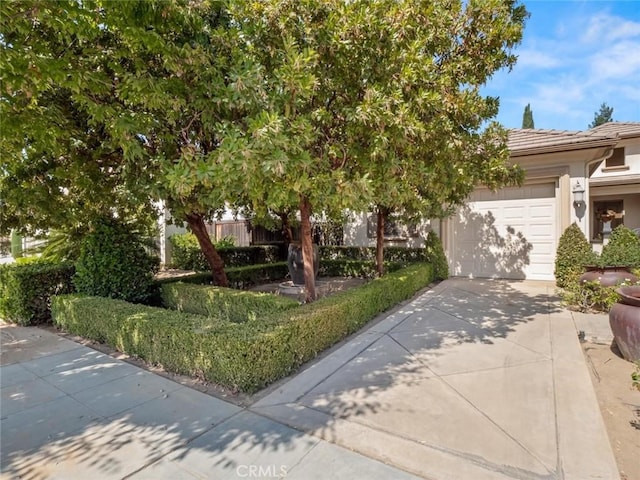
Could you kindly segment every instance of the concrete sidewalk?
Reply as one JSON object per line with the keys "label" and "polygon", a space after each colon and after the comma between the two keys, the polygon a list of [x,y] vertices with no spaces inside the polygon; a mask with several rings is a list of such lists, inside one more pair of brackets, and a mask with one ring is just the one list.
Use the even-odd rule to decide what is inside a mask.
{"label": "concrete sidewalk", "polygon": [[570,313],[556,307],[552,285],[541,282],[512,282],[450,279],[393,312],[244,409],[189,388],[43,330],[2,326],[1,409],[1,478],[154,478],[200,478],[399,479],[420,477],[434,479],[619,479],[617,470]]}

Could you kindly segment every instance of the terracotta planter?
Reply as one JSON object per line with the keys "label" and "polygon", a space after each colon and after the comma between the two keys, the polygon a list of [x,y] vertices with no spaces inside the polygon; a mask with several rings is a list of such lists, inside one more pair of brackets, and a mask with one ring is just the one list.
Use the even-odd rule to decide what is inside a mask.
{"label": "terracotta planter", "polygon": [[[287,259],[288,270],[292,281],[294,285],[304,285],[304,269],[302,249],[301,246],[293,243],[289,245]],[[313,244],[313,254],[314,276],[317,277],[319,268],[318,248],[318,244]]]}
{"label": "terracotta planter", "polygon": [[638,278],[630,272],[628,267],[614,266],[607,266],[603,267],[593,266],[586,266],[587,271],[579,278],[581,284],[590,281],[598,281],[603,286],[607,287],[619,285],[624,282],[633,283],[637,282]]}
{"label": "terracotta planter", "polygon": [[626,286],[615,290],[622,298],[613,306],[609,314],[610,326],[616,343],[624,358],[633,362],[640,360],[640,286]]}

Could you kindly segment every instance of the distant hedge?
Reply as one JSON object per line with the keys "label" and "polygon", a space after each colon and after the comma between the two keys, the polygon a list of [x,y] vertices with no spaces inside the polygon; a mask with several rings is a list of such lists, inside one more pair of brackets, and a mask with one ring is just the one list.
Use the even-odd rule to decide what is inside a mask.
{"label": "distant hedge", "polygon": [[[284,279],[288,272],[288,268],[286,262],[276,262],[278,263],[251,265],[249,266],[225,268],[225,272],[230,285],[228,286],[239,289],[245,289],[255,285]],[[163,279],[156,282],[159,284],[164,284],[178,282],[197,284],[212,284],[213,281],[211,272],[205,271],[183,276]]]}
{"label": "distant hedge", "polygon": [[22,325],[29,325],[47,322],[51,320],[50,305],[50,297],[54,295],[69,293],[74,291],[72,280],[75,272],[74,264],[68,263],[62,264],[40,260],[26,262],[0,265],[0,318]]}
{"label": "distant hedge", "polygon": [[[239,267],[260,264],[276,263],[286,259],[286,252],[283,251],[283,247],[278,245],[258,245],[260,246],[238,247],[220,247],[216,249],[224,261],[226,267]],[[205,271],[210,268],[200,248],[195,235],[190,233],[173,235],[169,239],[172,248],[171,263],[172,267],[186,270]]]}
{"label": "distant hedge", "polygon": [[56,325],[69,332],[111,345],[121,351],[161,365],[169,371],[201,377],[209,381],[247,392],[253,392],[291,373],[302,364],[351,333],[355,332],[378,314],[413,295],[433,280],[432,267],[428,264],[415,264],[353,289],[304,305],[263,317],[259,314],[254,321],[237,323],[164,309],[132,304],[113,299],[68,295],[55,297],[52,306],[53,317]]}
{"label": "distant hedge", "polygon": [[[320,260],[347,260],[370,261],[375,261],[376,251],[376,247],[340,246],[319,246],[319,252]],[[427,261],[427,251],[423,248],[389,247],[384,247],[384,259],[386,262],[407,264],[417,262],[423,262]]]}
{"label": "distant hedge", "polygon": [[[372,278],[377,276],[375,261],[371,260],[326,259],[325,259],[320,261],[319,272],[319,277],[334,277],[336,276],[347,277]],[[385,262],[385,272],[389,273],[397,270],[405,266],[400,262]]]}

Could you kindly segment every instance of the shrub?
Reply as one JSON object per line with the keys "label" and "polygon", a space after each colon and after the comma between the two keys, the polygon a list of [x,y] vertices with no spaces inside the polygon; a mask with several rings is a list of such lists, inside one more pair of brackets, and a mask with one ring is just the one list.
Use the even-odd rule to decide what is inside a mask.
{"label": "shrub", "polygon": [[429,231],[429,232],[425,241],[426,261],[432,265],[434,270],[433,273],[435,279],[442,280],[448,278],[449,276],[448,262],[440,239],[434,231]]}
{"label": "shrub", "polygon": [[216,248],[231,248],[236,246],[236,238],[233,236],[226,236],[216,241],[215,240],[215,244]]}
{"label": "shrub", "polygon": [[234,267],[226,269],[227,278],[231,287],[241,289],[245,289],[251,286],[284,279],[288,272],[288,268],[286,262],[278,262],[269,264],[253,265],[241,267]]}
{"label": "shrub", "polygon": [[15,229],[11,231],[10,243],[11,245],[11,256],[15,259],[21,258],[23,255],[22,237]]}
{"label": "shrub", "polygon": [[627,227],[620,225],[611,234],[609,241],[603,248],[599,263],[603,266],[622,266],[634,268],[640,268],[640,238],[637,234]]}
{"label": "shrub", "polygon": [[136,302],[148,301],[154,294],[153,290],[154,284],[153,275],[159,264],[157,257],[152,256],[145,250],[143,240],[137,235],[132,233],[129,227],[119,223],[113,219],[103,219],[96,222],[95,229],[86,235],[82,243],[80,255],[76,263],[76,272],[74,278],[74,284],[78,292],[85,294],[121,299]]}
{"label": "shrub", "polygon": [[[339,246],[320,246],[319,249],[320,262],[327,260],[344,260],[375,261],[375,247]],[[386,247],[384,249],[384,260],[390,262],[407,264],[415,262],[423,262],[427,260],[427,253],[424,248]]]}
{"label": "shrub", "polygon": [[[229,246],[228,236],[215,243],[218,252],[222,258],[226,267],[237,267],[268,263],[273,263],[281,261],[285,258],[282,247],[275,245],[265,245],[245,247],[237,247]],[[200,248],[196,237],[191,233],[171,235],[172,256],[171,263],[175,268],[187,270],[204,271],[209,270],[210,268]]]}
{"label": "shrub", "polygon": [[576,281],[573,281],[566,286],[562,293],[562,299],[564,303],[582,312],[597,311],[609,311],[613,305],[617,302],[620,297],[616,292],[619,285],[612,287],[603,286],[597,281],[589,281],[581,283]]}
{"label": "shrub", "polygon": [[577,282],[579,277],[584,271],[584,265],[593,264],[596,260],[596,256],[593,251],[591,246],[577,224],[573,222],[560,237],[556,254],[554,275],[555,273],[556,283],[558,287],[565,288]]}
{"label": "shrub", "polygon": [[191,233],[176,234],[169,237],[171,248],[171,265],[176,268],[187,270],[197,270],[195,271],[209,270],[209,267],[202,253],[195,235]]}
{"label": "shrub", "polygon": [[636,361],[635,363],[634,361],[635,368],[634,373],[633,371],[631,375],[632,383],[632,388],[637,389],[640,393],[640,361]]}
{"label": "shrub", "polygon": [[298,306],[298,302],[292,299],[268,293],[249,292],[219,287],[196,285],[178,282],[161,285],[161,292],[162,303],[164,307],[185,312],[238,323],[259,320],[270,314],[283,311]]}
{"label": "shrub", "polygon": [[[325,259],[320,262],[319,269],[319,277],[331,277],[335,276],[346,277],[373,278],[377,276],[375,261],[371,260],[355,260],[339,259],[335,260]],[[385,262],[385,272],[389,273],[397,270],[403,267],[403,263],[391,262]]]}
{"label": "shrub", "polygon": [[72,295],[55,297],[52,308],[53,317],[56,324],[67,331],[106,343],[124,352],[164,366],[169,371],[197,376],[236,389],[253,392],[276,380],[289,374],[299,366],[347,335],[357,330],[376,315],[412,295],[432,281],[432,267],[426,264],[417,264],[372,281],[361,287],[340,293],[303,306],[276,313],[262,321],[249,321],[241,324],[179,312],[132,304],[110,299]]}
{"label": "shrub", "polygon": [[72,280],[74,272],[74,266],[70,263],[61,264],[40,260],[33,260],[22,263],[0,265],[0,317],[7,321],[23,325],[29,325],[46,322],[51,319],[50,306],[50,298],[54,295],[74,292]]}
{"label": "shrub", "polygon": [[[251,286],[264,283],[271,281],[275,281],[284,279],[289,271],[286,262],[280,262],[276,263],[264,264],[241,267],[224,268],[230,286],[239,289],[245,289]],[[195,284],[212,284],[213,281],[211,272],[200,272],[184,276],[164,279],[156,282],[160,284],[179,282]]]}

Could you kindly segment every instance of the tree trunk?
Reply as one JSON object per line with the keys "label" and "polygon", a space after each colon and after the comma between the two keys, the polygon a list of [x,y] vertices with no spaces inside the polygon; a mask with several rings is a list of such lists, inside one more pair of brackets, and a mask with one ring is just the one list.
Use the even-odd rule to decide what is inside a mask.
{"label": "tree trunk", "polygon": [[383,207],[378,206],[377,211],[376,241],[376,271],[378,276],[384,276],[384,238],[385,222],[388,216],[389,210]]}
{"label": "tree trunk", "polygon": [[214,284],[219,286],[228,287],[228,282],[224,268],[224,262],[215,248],[211,240],[207,231],[203,216],[199,214],[193,213],[186,215],[186,220],[191,230],[197,238],[198,242],[212,273]]}
{"label": "tree trunk", "polygon": [[289,221],[289,212],[279,212],[278,215],[280,217],[282,225],[282,233],[284,238],[286,250],[289,246],[293,240],[293,236],[290,222]]}
{"label": "tree trunk", "polygon": [[305,302],[310,303],[316,299],[315,280],[315,276],[313,258],[312,232],[310,219],[311,213],[311,206],[308,198],[302,195],[300,202],[301,226],[301,243],[303,256],[305,287]]}

